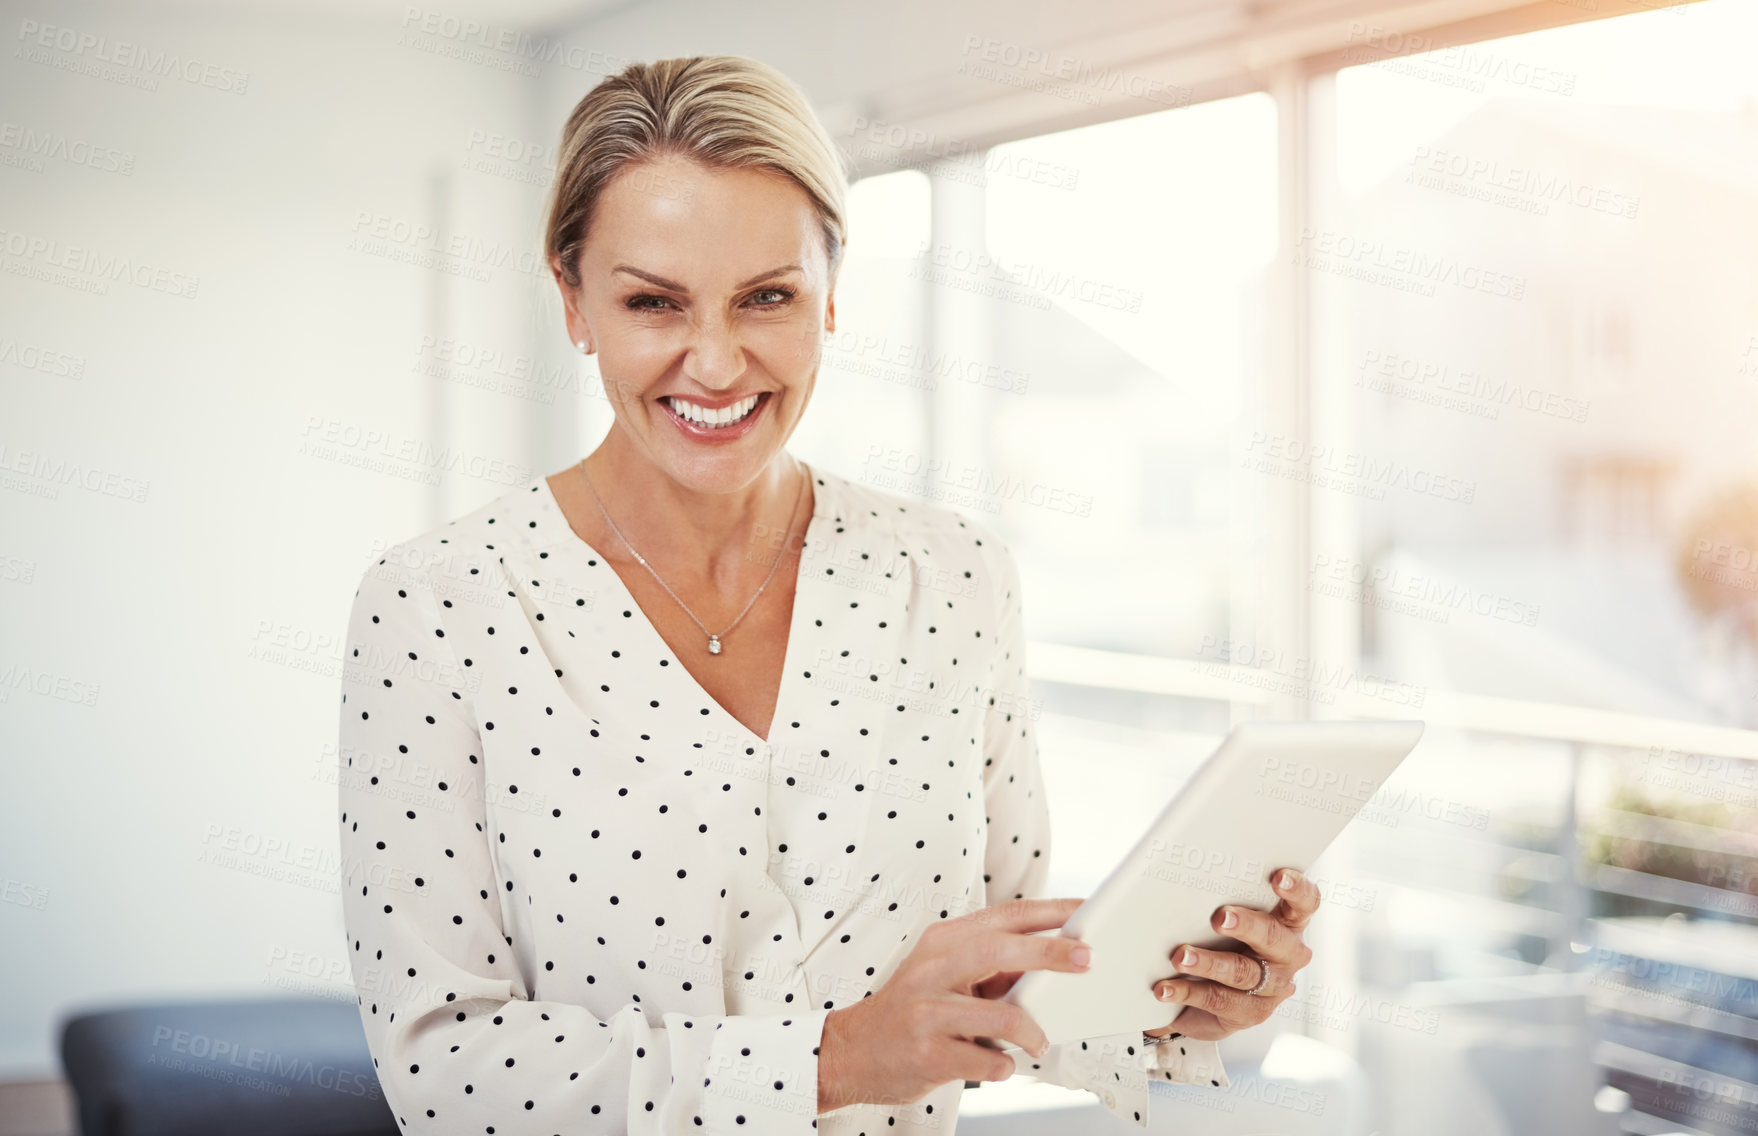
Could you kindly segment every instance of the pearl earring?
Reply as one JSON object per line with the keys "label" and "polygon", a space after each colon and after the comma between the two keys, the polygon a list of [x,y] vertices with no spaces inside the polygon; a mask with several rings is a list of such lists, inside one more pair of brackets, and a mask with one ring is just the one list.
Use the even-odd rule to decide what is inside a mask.
{"label": "pearl earring", "polygon": [[587,342],[582,338],[581,340],[576,341],[576,346],[579,351],[583,353],[587,353]]}

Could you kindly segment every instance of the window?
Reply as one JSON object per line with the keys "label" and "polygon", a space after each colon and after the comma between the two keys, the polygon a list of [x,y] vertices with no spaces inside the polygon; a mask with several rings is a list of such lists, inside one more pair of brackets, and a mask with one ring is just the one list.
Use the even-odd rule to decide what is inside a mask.
{"label": "window", "polygon": [[979,210],[957,231],[936,234],[934,299],[982,289],[962,310],[982,328],[968,333],[1002,372],[1021,377],[1014,389],[986,389],[948,444],[948,464],[977,492],[966,497],[1016,546],[1025,574],[1028,626],[1035,639],[1169,656],[1195,656],[1206,637],[1227,635],[1234,449],[1257,366],[1256,335],[1262,276],[1275,251],[1275,115],[1269,96],[1256,94],[1033,138],[992,150]]}
{"label": "window", "polygon": [[[1351,1039],[1387,1088],[1376,1094],[1385,1131],[1435,1131],[1459,1116],[1497,1117],[1554,1131],[1596,1131],[1614,1111],[1626,1132],[1735,1131],[1752,1124],[1753,1000],[1758,935],[1750,828],[1758,763],[1710,747],[1742,744],[1706,726],[1758,727],[1758,632],[1750,570],[1758,529],[1751,523],[1758,388],[1740,366],[1758,320],[1758,71],[1739,55],[1758,39],[1758,8],[1731,0],[1711,0],[1418,55],[1386,55],[1317,80],[1333,92],[1337,154],[1305,252],[1318,317],[1315,397],[1341,432],[1323,441],[1385,476],[1361,479],[1340,522],[1319,531],[1312,555],[1355,564],[1370,585],[1318,591],[1312,618],[1359,626],[1362,665],[1417,690],[1508,698],[1474,730],[1433,732],[1390,788],[1397,824],[1356,823],[1326,858],[1332,872],[1372,902],[1349,911],[1357,947],[1344,1005],[1385,1011],[1372,1026],[1319,1006],[1320,1031]],[[1573,717],[1558,704],[1644,716],[1648,742],[1619,735],[1628,719]]]}
{"label": "window", "polygon": [[[846,208],[848,237],[836,290],[836,330],[827,339],[810,410],[802,419],[790,448],[804,460],[852,477],[854,468],[883,467],[886,454],[919,454],[926,445],[925,421],[929,398],[937,379],[922,347],[925,327],[922,286],[913,272],[920,247],[928,240],[930,211],[928,179],[918,171],[904,170],[862,179],[852,186]],[[892,488],[908,492],[908,479],[900,476]]]}

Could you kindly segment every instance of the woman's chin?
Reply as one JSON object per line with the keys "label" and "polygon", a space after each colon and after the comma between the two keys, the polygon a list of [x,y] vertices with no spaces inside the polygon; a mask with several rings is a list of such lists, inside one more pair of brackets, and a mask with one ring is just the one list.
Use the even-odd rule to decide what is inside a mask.
{"label": "woman's chin", "polygon": [[726,493],[742,489],[763,472],[783,446],[773,426],[771,396],[767,396],[745,423],[722,430],[738,430],[737,435],[705,436],[703,429],[679,423],[672,411],[656,405],[651,417],[659,431],[654,452],[670,476],[682,486],[701,493]]}

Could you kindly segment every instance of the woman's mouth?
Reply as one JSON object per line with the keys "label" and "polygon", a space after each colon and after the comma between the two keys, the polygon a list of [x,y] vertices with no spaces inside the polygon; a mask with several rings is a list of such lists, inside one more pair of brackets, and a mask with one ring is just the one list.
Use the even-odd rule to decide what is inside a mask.
{"label": "woman's mouth", "polygon": [[770,399],[771,392],[764,391],[719,408],[706,407],[679,396],[665,396],[658,401],[666,408],[669,416],[687,436],[697,440],[728,441],[744,435],[758,419]]}

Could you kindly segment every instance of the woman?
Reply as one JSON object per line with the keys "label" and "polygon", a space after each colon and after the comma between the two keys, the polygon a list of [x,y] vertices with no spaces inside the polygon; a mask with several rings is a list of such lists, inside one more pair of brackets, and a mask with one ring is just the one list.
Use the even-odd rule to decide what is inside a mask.
{"label": "woman", "polygon": [[997,999],[1024,970],[1087,966],[1075,941],[1030,933],[1062,925],[1079,900],[1040,898],[1048,867],[1048,818],[1026,689],[1018,574],[994,535],[946,510],[907,501],[805,466],[783,449],[812,395],[844,241],[844,170],[800,91],[770,67],[724,55],[635,65],[591,90],[568,119],[548,218],[547,251],[576,347],[599,356],[615,424],[590,456],[396,548],[366,571],[352,609],[341,721],[344,911],[366,1036],[399,1125],[411,1132],[865,1132],[952,1127],[964,1081],[1006,1079],[1014,1059],[970,1038],[1003,1038],[1036,1057],[1020,1072],[1096,1092],[1113,1112],[1145,1126],[1148,1076],[1223,1086],[1214,1040],[1268,1017],[1310,956],[1299,933],[1319,901],[1310,881],[1292,879],[1276,912],[1237,911],[1227,931],[1263,958],[1202,950],[1168,963],[1180,1030],[1051,1045],[1027,1015]]}

